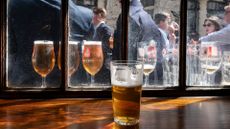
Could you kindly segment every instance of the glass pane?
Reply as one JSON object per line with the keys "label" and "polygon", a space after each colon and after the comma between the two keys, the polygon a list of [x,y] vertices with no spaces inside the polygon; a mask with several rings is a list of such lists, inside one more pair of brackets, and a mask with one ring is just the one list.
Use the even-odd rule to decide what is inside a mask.
{"label": "glass pane", "polygon": [[60,86],[61,78],[61,74],[56,64],[56,59],[58,50],[58,45],[61,40],[61,31],[60,33],[61,25],[61,0],[8,0],[8,4],[7,7],[8,13],[7,17],[8,21],[8,32],[7,67],[8,67],[7,74],[7,87],[16,88],[34,88],[45,87],[44,81],[47,87],[51,88]]}
{"label": "glass pane", "polygon": [[132,60],[136,60],[136,59],[144,61],[145,85],[147,87],[164,86],[168,87],[173,86],[178,86],[178,80],[179,56],[178,52],[179,46],[179,36],[180,4],[180,0],[157,0],[153,1],[149,0],[131,0],[130,6],[129,19],[129,33],[128,58]]}
{"label": "glass pane", "polygon": [[210,86],[229,85],[229,64],[228,51],[230,51],[229,40],[230,40],[229,35],[230,13],[229,15],[230,10],[230,6],[227,6],[228,2],[224,0],[217,1],[205,0],[188,0],[188,7],[187,14],[188,12],[187,22],[188,20],[187,29],[187,62],[186,60],[187,66],[187,85],[194,86]]}
{"label": "glass pane", "polygon": [[[113,42],[120,43],[117,37],[117,31],[121,24],[118,19],[121,11],[119,0],[80,0],[82,1],[74,0],[69,0],[69,14],[68,12],[69,20],[69,29],[68,46],[69,50],[68,54],[69,78],[69,87],[76,88],[80,87],[87,88],[100,88],[110,86],[110,62],[113,56],[115,58],[119,52],[119,49],[116,49],[115,53],[112,52],[114,47]],[[75,52],[78,51],[78,54]]]}

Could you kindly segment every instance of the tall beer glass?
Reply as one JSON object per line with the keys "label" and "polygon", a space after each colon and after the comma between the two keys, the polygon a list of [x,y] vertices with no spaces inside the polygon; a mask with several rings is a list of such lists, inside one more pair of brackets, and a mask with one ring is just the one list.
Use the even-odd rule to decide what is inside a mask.
{"label": "tall beer glass", "polygon": [[[69,41],[68,46],[68,76],[70,76],[75,72],[77,71],[80,61],[80,59],[78,47],[79,42],[73,41]],[[61,44],[59,44],[58,60],[58,67],[61,71]]]}
{"label": "tall beer glass", "polygon": [[114,120],[117,124],[122,125],[135,125],[135,124],[139,123],[140,109],[140,103],[142,90],[143,78],[143,63],[138,61],[112,61],[111,64],[111,76],[112,92],[113,108],[114,116]]}
{"label": "tall beer glass", "polygon": [[32,56],[32,64],[34,69],[42,78],[42,83],[41,87],[44,88],[46,88],[46,84],[45,80],[47,75],[53,70],[55,63],[55,55],[54,50],[53,41],[37,40],[38,41],[34,41]]}
{"label": "tall beer glass", "polygon": [[103,54],[102,45],[101,41],[83,41],[83,47],[82,51],[83,49],[82,56],[82,61],[84,69],[91,75],[91,86],[94,86],[94,77],[96,73],[98,73],[103,65],[104,58]]}

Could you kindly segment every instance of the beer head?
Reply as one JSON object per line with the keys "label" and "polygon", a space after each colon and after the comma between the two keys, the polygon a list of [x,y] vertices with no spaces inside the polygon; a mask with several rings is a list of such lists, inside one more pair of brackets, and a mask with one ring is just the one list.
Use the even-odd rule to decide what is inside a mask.
{"label": "beer head", "polygon": [[125,62],[121,61],[112,61],[111,66],[111,81],[112,85],[121,86],[132,87],[142,85],[143,81],[143,66],[142,62],[136,61],[129,61]]}
{"label": "beer head", "polygon": [[43,40],[42,40],[36,40],[35,39],[34,44],[50,44],[48,45],[53,44],[53,41]]}
{"label": "beer head", "polygon": [[83,41],[84,45],[102,45],[102,42],[100,41],[87,41],[85,40]]}
{"label": "beer head", "polygon": [[78,45],[79,43],[79,41],[69,41],[67,42],[71,45]]}

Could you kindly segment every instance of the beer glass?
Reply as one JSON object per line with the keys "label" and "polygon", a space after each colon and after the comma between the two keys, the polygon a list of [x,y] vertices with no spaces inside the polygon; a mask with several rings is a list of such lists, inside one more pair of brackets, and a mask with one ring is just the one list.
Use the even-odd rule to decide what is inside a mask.
{"label": "beer glass", "polygon": [[104,57],[102,47],[102,42],[100,41],[85,41],[84,39],[83,44],[84,44],[83,46],[82,57],[82,61],[84,69],[91,75],[91,81],[90,86],[94,86],[94,78],[95,74],[99,72],[103,65]]}
{"label": "beer glass", "polygon": [[223,61],[222,76],[222,85],[230,85],[230,51],[224,51],[223,54]]}
{"label": "beer glass", "polygon": [[46,82],[45,80],[47,75],[53,70],[55,63],[55,55],[54,50],[53,41],[39,40],[35,41],[34,42],[32,56],[32,64],[34,69],[42,78],[42,83],[41,87],[44,88],[46,88]]}
{"label": "beer glass", "polygon": [[142,91],[143,75],[143,63],[140,61],[115,61],[115,60],[111,62],[111,76],[112,92],[113,108],[114,116],[114,120],[117,124],[122,125],[134,125],[138,123],[139,123],[140,112],[141,96]]}
{"label": "beer glass", "polygon": [[169,49],[168,49],[164,52],[163,53],[163,58],[162,62],[163,70],[163,84],[166,86],[177,86],[178,84],[179,65],[179,61],[178,46],[177,44],[173,44],[173,47]]}
{"label": "beer glass", "polygon": [[[79,42],[75,41],[69,41],[68,46],[68,76],[70,76],[77,71],[80,61],[80,59],[78,47]],[[61,44],[59,44],[58,60],[58,67],[61,71]]]}
{"label": "beer glass", "polygon": [[[200,57],[199,56],[200,60],[201,69],[203,70],[203,74],[207,76],[207,81],[205,84],[206,85],[214,85],[214,79],[210,78],[215,76],[210,76],[212,75],[220,68],[222,59],[222,53],[220,48],[220,44],[217,43],[219,42],[201,42]],[[203,79],[204,82],[206,79],[204,78]],[[206,77],[204,76],[202,77]]]}
{"label": "beer glass", "polygon": [[156,43],[154,40],[150,40],[152,41],[140,42],[138,45],[137,59],[140,61],[143,61],[144,65],[144,73],[145,77],[144,86],[147,87],[145,86],[149,85],[149,78],[150,72],[151,74],[154,70],[156,65],[157,58],[157,54]]}

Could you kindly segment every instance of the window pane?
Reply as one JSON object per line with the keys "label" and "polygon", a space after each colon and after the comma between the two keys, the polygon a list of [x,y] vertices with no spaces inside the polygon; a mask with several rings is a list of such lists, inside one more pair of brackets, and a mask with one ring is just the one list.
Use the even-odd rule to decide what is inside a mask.
{"label": "window pane", "polygon": [[[157,0],[153,1],[147,0],[132,0],[130,4],[129,21],[129,33],[128,58],[132,60],[136,60],[136,59],[144,61],[145,65],[144,66],[146,85],[147,87],[162,86],[178,86],[179,56],[178,52],[179,46],[179,28],[180,0]],[[142,9],[144,5],[144,11]]]}
{"label": "window pane", "polygon": [[225,8],[226,5],[228,5],[228,2],[224,0],[217,1],[205,0],[188,0],[188,13],[187,22],[188,20],[187,29],[187,73],[187,85],[196,86],[208,86],[229,85],[229,79],[228,56],[229,46],[227,42],[229,42],[229,30],[230,16],[228,12],[230,11],[230,7]]}
{"label": "window pane", "polygon": [[8,39],[7,68],[8,66],[7,75],[7,86],[13,88],[17,87],[24,88],[37,88],[41,87],[42,83],[42,76],[45,80],[47,87],[59,87],[61,80],[61,74],[57,67],[56,62],[58,44],[61,40],[61,31],[60,33],[61,25],[61,0],[8,0],[8,17]]}
{"label": "window pane", "polygon": [[[92,87],[98,88],[106,86],[110,86],[110,62],[113,56],[117,57],[116,56],[119,50],[112,54],[113,48],[113,41],[119,43],[116,38],[117,32],[116,30],[118,25],[120,27],[121,23],[119,21],[117,25],[119,15],[121,11],[121,7],[118,0],[83,0],[79,2],[76,0],[69,0],[69,34],[68,41],[69,39],[68,47],[69,52],[68,56],[69,70],[69,87],[76,88],[80,86],[85,88]],[[78,51],[77,57],[76,55],[76,51]]]}

